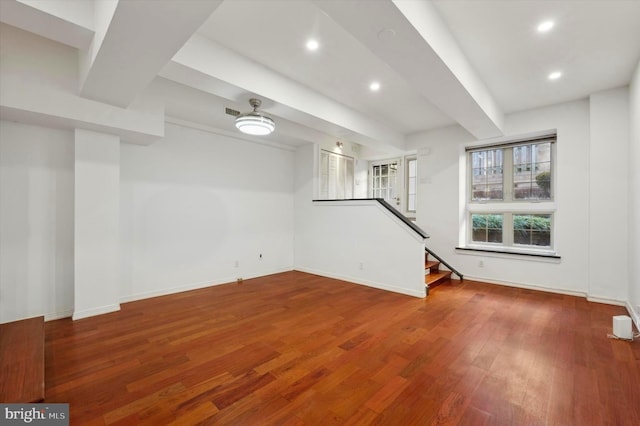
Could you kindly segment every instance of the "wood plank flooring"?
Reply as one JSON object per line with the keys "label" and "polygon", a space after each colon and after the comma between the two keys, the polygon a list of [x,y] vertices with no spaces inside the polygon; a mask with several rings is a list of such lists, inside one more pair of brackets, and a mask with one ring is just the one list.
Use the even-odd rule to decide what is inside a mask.
{"label": "wood plank flooring", "polygon": [[44,339],[45,341],[44,318],[41,316],[8,323],[0,324],[0,403],[34,403],[43,401],[45,393],[45,370],[44,363],[45,355]]}
{"label": "wood plank flooring", "polygon": [[625,314],[624,308],[592,303],[580,298],[466,281],[439,286],[424,300],[298,272],[291,272],[126,304],[121,311],[75,322],[65,319],[46,323],[46,402],[70,402],[71,425],[204,424],[237,425],[325,425],[338,424],[413,425],[448,424],[473,425],[640,425],[640,344],[608,339],[613,315]]}

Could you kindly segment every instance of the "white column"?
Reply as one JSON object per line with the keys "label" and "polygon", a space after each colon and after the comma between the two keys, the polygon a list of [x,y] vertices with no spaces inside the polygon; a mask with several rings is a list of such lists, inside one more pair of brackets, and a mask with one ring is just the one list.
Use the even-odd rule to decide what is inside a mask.
{"label": "white column", "polygon": [[593,300],[621,302],[626,300],[628,292],[628,265],[630,260],[628,256],[628,193],[628,166],[626,159],[630,152],[629,135],[629,108],[627,88],[619,88],[595,93],[590,96],[589,184],[589,284],[588,297]]}
{"label": "white column", "polygon": [[74,274],[74,320],[119,310],[119,207],[120,137],[81,129],[75,129],[75,192],[74,211],[75,215],[74,250],[75,269]]}

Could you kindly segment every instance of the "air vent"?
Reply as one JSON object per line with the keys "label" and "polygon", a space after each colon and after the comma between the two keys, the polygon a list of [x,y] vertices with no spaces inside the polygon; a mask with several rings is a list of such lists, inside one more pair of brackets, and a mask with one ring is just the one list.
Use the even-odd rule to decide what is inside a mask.
{"label": "air vent", "polygon": [[225,113],[229,115],[236,116],[236,118],[239,114],[240,116],[240,112],[236,110],[226,107],[225,109]]}

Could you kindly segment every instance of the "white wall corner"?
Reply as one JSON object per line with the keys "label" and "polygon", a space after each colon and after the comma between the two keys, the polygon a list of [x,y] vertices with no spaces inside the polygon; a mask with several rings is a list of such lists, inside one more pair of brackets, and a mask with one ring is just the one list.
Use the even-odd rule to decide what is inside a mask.
{"label": "white wall corner", "polygon": [[626,301],[625,306],[636,327],[637,328],[635,329],[640,331],[640,309],[636,310],[633,308],[632,304],[628,301]]}
{"label": "white wall corner", "polygon": [[119,311],[120,309],[120,304],[112,304],[108,305],[92,308],[73,312],[72,318],[74,321],[90,317],[104,314]]}

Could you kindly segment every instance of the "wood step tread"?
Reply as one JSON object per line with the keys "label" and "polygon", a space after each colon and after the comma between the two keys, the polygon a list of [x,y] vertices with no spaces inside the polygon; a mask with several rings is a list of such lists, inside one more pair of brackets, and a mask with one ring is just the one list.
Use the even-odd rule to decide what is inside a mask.
{"label": "wood step tread", "polygon": [[2,378],[0,382],[0,403],[32,403],[44,401],[45,375],[44,371],[45,349],[44,318],[43,316],[23,320],[0,324],[0,371]]}
{"label": "wood step tread", "polygon": [[443,281],[450,278],[452,271],[439,271],[431,273],[432,274],[425,275],[425,284],[430,287],[432,287],[439,284]]}
{"label": "wood step tread", "polygon": [[436,261],[426,261],[425,264],[425,269],[427,269],[435,267],[439,267],[440,262]]}

